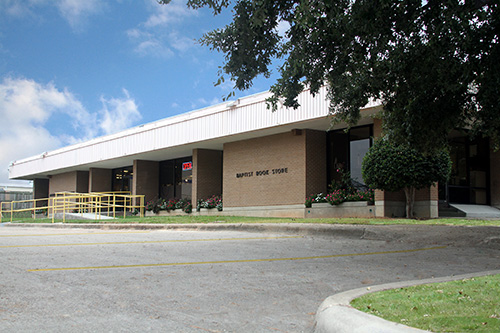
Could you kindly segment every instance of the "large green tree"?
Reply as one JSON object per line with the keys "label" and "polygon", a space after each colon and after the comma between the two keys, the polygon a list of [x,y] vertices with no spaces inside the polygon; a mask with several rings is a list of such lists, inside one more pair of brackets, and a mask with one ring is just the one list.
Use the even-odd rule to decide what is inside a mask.
{"label": "large green tree", "polygon": [[[229,6],[233,6],[234,20],[225,27],[208,33],[201,39],[202,43],[224,53],[226,57],[219,80],[229,77],[234,81],[236,89],[248,89],[258,75],[268,76],[274,68],[273,61],[281,58],[279,69],[281,76],[271,90],[275,96],[269,100],[273,107],[281,97],[285,106],[298,107],[297,96],[307,86],[314,95],[326,83],[333,118],[354,125],[360,118],[360,109],[370,100],[382,100],[384,107],[382,115],[386,132],[393,142],[406,144],[425,152],[430,152],[445,144],[448,133],[455,128],[469,128],[472,132],[491,136],[498,147],[500,132],[500,22],[499,1],[495,0],[247,0],[188,0],[187,5],[193,8],[210,7],[216,15]],[[289,28],[284,35],[279,34],[277,27],[287,23]],[[163,0],[159,3],[167,3],[171,0]]]}

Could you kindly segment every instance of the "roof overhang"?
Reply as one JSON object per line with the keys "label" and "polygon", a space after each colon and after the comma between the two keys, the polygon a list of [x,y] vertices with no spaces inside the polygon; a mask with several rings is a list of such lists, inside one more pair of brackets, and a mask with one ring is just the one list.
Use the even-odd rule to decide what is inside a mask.
{"label": "roof overhang", "polygon": [[[293,129],[311,129],[325,131],[332,129],[325,87],[314,98],[307,90],[299,95],[300,108],[294,109],[282,107],[273,112],[267,108],[266,98],[270,96],[269,92],[254,95],[226,103],[168,118],[133,128],[111,135],[98,138],[14,162],[9,169],[11,179],[26,179],[47,178],[48,176],[72,171],[87,171],[91,168],[103,168],[112,169],[132,165],[134,160],[144,160],[161,161],[191,155],[193,149],[207,149],[222,150],[225,143],[249,139],[287,132]],[[380,103],[374,102],[362,109],[362,118],[359,125],[373,123],[372,117],[381,109]],[[332,128],[346,127],[339,124]]]}

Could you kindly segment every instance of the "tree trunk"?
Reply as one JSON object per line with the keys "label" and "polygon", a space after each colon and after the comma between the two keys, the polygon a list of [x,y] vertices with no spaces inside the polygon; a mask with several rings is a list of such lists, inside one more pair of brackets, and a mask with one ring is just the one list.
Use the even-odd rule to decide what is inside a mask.
{"label": "tree trunk", "polygon": [[404,190],[406,198],[406,217],[409,218],[413,218],[414,216],[414,209],[415,193],[416,191],[414,187],[405,187]]}

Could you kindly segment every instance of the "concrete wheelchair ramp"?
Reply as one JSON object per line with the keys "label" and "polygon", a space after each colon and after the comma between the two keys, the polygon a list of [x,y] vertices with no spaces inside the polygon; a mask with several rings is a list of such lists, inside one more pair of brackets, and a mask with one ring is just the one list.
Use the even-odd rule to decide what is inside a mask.
{"label": "concrete wheelchair ramp", "polygon": [[500,219],[500,209],[493,207],[485,205],[479,205],[457,204],[450,204],[450,206],[455,208],[465,213],[467,218],[479,218],[496,219]]}

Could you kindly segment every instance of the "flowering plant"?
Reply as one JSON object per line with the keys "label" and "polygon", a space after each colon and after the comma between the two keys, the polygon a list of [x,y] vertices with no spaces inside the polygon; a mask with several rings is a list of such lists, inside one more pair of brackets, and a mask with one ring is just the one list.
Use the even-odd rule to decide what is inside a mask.
{"label": "flowering plant", "polygon": [[346,201],[347,193],[347,191],[346,190],[338,189],[340,190],[336,190],[331,193],[328,194],[326,198],[327,202],[328,202],[332,205],[338,205]]}
{"label": "flowering plant", "polygon": [[312,205],[312,203],[323,203],[327,202],[326,197],[323,193],[318,193],[320,194],[312,195],[306,198],[305,206],[309,209]]}
{"label": "flowering plant", "polygon": [[172,211],[170,210],[180,209],[187,213],[192,213],[192,205],[189,200],[184,198],[176,200],[174,199],[167,200],[160,198],[147,202],[146,207],[145,207],[147,211],[152,211],[157,214],[161,210]]}
{"label": "flowering plant", "polygon": [[201,208],[206,208],[208,209],[217,208],[218,211],[222,211],[223,209],[222,197],[217,195],[213,195],[209,199],[203,200],[205,199],[199,199],[198,202],[197,207],[197,211],[200,211]]}
{"label": "flowering plant", "polygon": [[338,205],[344,202],[363,201],[374,202],[374,192],[372,189],[362,190],[357,190],[351,191],[347,189],[338,189],[333,191],[325,196],[321,193],[316,195],[312,195],[306,198],[305,206],[309,209],[312,205],[312,203],[327,202],[333,205]]}
{"label": "flowering plant", "polygon": [[336,171],[336,175],[334,180],[328,186],[330,193],[335,191],[338,190],[344,190],[348,192],[349,193],[356,191],[356,190],[353,185],[353,179],[351,178],[351,174],[349,171],[345,170],[341,167],[339,167]]}
{"label": "flowering plant", "polygon": [[146,207],[145,207],[147,211],[153,211],[154,213],[158,213],[160,209],[159,202],[158,198],[147,202]]}
{"label": "flowering plant", "polygon": [[371,189],[369,189],[365,191],[357,191],[353,193],[348,195],[346,201],[365,201],[374,202],[374,191]]}

